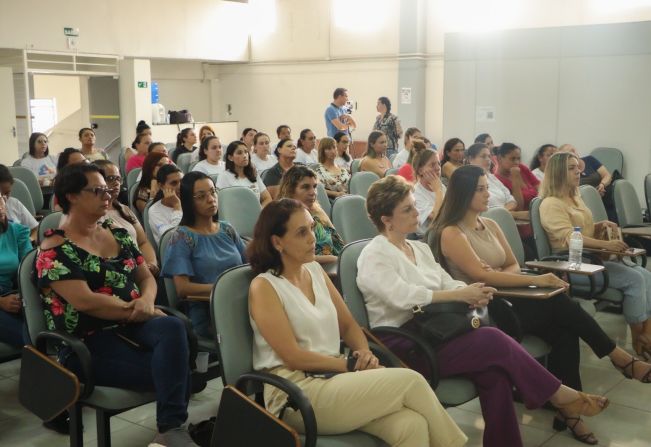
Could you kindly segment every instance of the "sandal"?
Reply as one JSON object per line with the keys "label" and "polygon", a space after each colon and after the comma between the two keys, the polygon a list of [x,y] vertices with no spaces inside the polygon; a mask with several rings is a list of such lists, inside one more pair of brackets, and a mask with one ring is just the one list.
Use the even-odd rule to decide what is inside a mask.
{"label": "sandal", "polygon": [[558,412],[553,421],[553,426],[554,430],[558,431],[562,431],[566,429],[569,429],[575,439],[580,442],[591,445],[595,445],[598,444],[598,440],[592,432],[587,433],[580,435],[575,431],[576,427],[582,420],[580,417],[568,417],[564,416],[561,412]]}
{"label": "sandal", "polygon": [[[632,357],[631,361],[625,365],[626,366],[621,367],[617,365],[611,360],[611,362],[615,368],[619,371],[628,379],[634,379],[639,380],[635,378],[634,368],[636,363],[644,363],[636,358]],[[645,383],[651,383],[651,369],[650,367],[638,382]],[[627,371],[630,366],[630,373]]]}
{"label": "sandal", "polygon": [[[600,413],[607,408],[609,404],[609,400],[601,396],[588,394],[578,391],[579,397],[573,401],[565,404],[556,406],[559,411],[563,410],[568,413],[589,416],[594,416]],[[605,399],[603,406],[599,404],[599,399]]]}
{"label": "sandal", "polygon": [[637,338],[633,344],[634,349],[638,356],[642,358],[647,361],[651,361],[651,341],[647,335],[641,333]]}

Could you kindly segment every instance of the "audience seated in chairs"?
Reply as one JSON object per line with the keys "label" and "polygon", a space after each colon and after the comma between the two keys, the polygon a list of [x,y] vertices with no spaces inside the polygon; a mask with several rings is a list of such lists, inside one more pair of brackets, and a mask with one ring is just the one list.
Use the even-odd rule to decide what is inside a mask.
{"label": "audience seated in chairs", "polygon": [[[442,407],[426,381],[416,372],[400,368],[381,368],[370,350],[364,334],[353,318],[339,293],[315,259],[313,250],[315,242],[312,216],[297,200],[281,199],[264,208],[256,225],[253,242],[248,246],[248,256],[253,270],[258,276],[252,281],[249,297],[250,315],[254,336],[253,365],[256,370],[264,370],[289,380],[299,387],[312,403],[319,433],[335,434],[358,430],[377,436],[392,446],[460,446],[465,444],[466,438]],[[267,409],[278,416],[287,396],[277,389],[265,385],[265,401]],[[299,413],[288,408],[281,417],[299,432],[304,429]],[[348,345],[352,353],[348,359],[339,353],[340,338]]]}
{"label": "audience seated in chairs", "polygon": [[530,164],[529,168],[534,176],[535,176],[541,183],[544,177],[544,171],[546,167],[548,159],[558,150],[556,146],[552,144],[544,144],[539,147],[534,155]]}
{"label": "audience seated in chairs", "polygon": [[159,185],[157,179],[157,174],[160,168],[170,164],[171,162],[168,156],[159,152],[152,152],[147,155],[143,164],[141,172],[142,176],[133,197],[130,198],[138,211],[142,214],[148,201],[154,198],[157,194],[159,190]]}
{"label": "audience seated in chairs", "polygon": [[24,256],[32,249],[30,238],[30,231],[27,227],[9,220],[4,196],[0,196],[0,341],[17,347],[22,346],[29,341],[24,338],[24,324],[21,312],[22,302],[17,292],[16,277],[19,265]]}
{"label": "audience seated in chairs", "polygon": [[[284,174],[288,170],[293,167],[297,149],[292,139],[281,139],[278,143],[274,151],[274,153],[278,161],[272,168],[268,169],[263,177],[263,181],[267,188],[273,200],[277,199],[278,193],[279,185]],[[289,129],[286,125],[285,128]]]}
{"label": "audience seated in chairs", "polygon": [[348,184],[350,180],[350,173],[345,167],[339,166],[336,162],[337,155],[336,140],[329,137],[324,137],[319,142],[318,148],[319,164],[316,170],[319,182],[323,184],[326,192],[331,201],[338,197],[348,193]]}
{"label": "audience seated in chairs", "polygon": [[418,235],[424,235],[432,222],[437,216],[441,207],[446,192],[446,188],[441,181],[441,170],[439,158],[437,152],[431,149],[425,149],[414,157],[412,164],[416,179],[414,190],[415,205],[418,213],[419,228],[417,232]]}
{"label": "audience seated in chairs", "polygon": [[[567,249],[570,236],[575,227],[579,227],[583,236],[583,248],[605,249],[624,254],[628,247],[622,240],[600,240],[598,235],[608,227],[617,228],[616,224],[608,221],[594,222],[590,211],[582,200],[578,191],[581,171],[579,158],[573,152],[558,152],[549,159],[541,192],[542,202],[540,206],[541,221],[553,250]],[[646,360],[651,359],[651,272],[638,265],[628,265],[621,261],[603,261],[609,275],[609,287],[620,290],[624,295],[623,314],[631,329],[633,347],[638,355],[644,356]],[[576,275],[575,284],[587,284],[587,278]]]}
{"label": "audience seated in chairs", "polygon": [[[488,185],[484,171],[476,166],[464,166],[454,172],[449,184],[449,191],[438,217],[434,223],[429,241],[433,252],[453,278],[468,283],[478,282],[494,287],[526,287],[559,288],[568,285],[552,273],[541,275],[522,275],[516,259],[502,231],[495,221],[478,216],[488,209]],[[545,299],[511,298],[510,302],[523,332],[540,337],[552,347],[547,366],[552,373],[566,385],[578,390],[582,389],[579,367],[580,359],[579,338],[585,341],[599,358],[608,355],[615,366],[627,376],[634,375],[637,380],[648,380],[651,375],[651,365],[638,361],[611,340],[592,317],[577,303],[573,302],[564,293]],[[576,439],[589,444],[597,444],[597,440],[576,415],[560,410],[554,421],[554,428],[570,428]]]}
{"label": "audience seated in chairs", "polygon": [[465,144],[460,138],[452,138],[445,142],[443,150],[441,162],[442,172],[442,176],[447,180],[449,180],[453,172],[464,164],[465,154]]}
{"label": "audience seated in chairs", "polygon": [[300,133],[298,141],[295,162],[307,165],[311,165],[319,163],[318,156],[318,152],[316,148],[316,137],[313,131],[309,129],[303,129]]}
{"label": "audience seated in chairs", "polygon": [[283,177],[278,196],[280,198],[289,198],[297,200],[302,203],[310,213],[314,222],[315,248],[316,261],[322,264],[335,263],[339,254],[344,245],[344,241],[337,232],[328,216],[323,210],[317,199],[317,177],[314,171],[305,166],[297,165],[287,171]]}
{"label": "audience seated in chairs", "polygon": [[54,158],[49,154],[48,139],[46,135],[42,133],[35,132],[30,135],[29,142],[29,151],[20,162],[20,165],[29,169],[37,176],[40,185],[48,184],[56,174],[57,170],[56,166],[57,164]]}
{"label": "audience seated in chairs", "polygon": [[209,305],[207,300],[214,284],[221,273],[230,268],[245,263],[244,244],[234,228],[225,221],[218,221],[218,198],[214,182],[206,175],[199,172],[192,172],[183,177],[180,188],[180,199],[183,212],[183,217],[169,242],[163,261],[162,275],[173,279],[178,297],[182,299],[199,296],[207,299],[202,302],[188,300],[188,313],[191,319],[196,333],[203,337],[214,337],[211,325]]}
{"label": "audience seated in chairs", "polygon": [[[189,352],[185,327],[181,320],[166,316],[153,306],[157,284],[144,264],[144,259],[126,230],[113,227],[106,221],[100,225],[96,222],[106,214],[110,192],[98,167],[92,164],[71,166],[59,172],[54,192],[68,218],[60,229],[49,232],[40,247],[35,266],[49,329],[65,331],[81,338],[91,352],[95,384],[139,390],[157,390],[157,424],[159,432],[154,441],[169,446],[195,446],[182,425],[186,420],[189,395]],[[80,372],[79,361],[65,348],[59,352],[59,361],[67,368],[76,373]]]}
{"label": "audience seated in chairs", "polygon": [[136,168],[142,168],[144,162],[146,157],[149,153],[149,147],[152,143],[152,136],[146,133],[136,135],[135,144],[136,154],[133,155],[127,160],[125,170],[127,174],[132,170]]}
{"label": "audience seated in chairs", "polygon": [[0,195],[5,199],[6,212],[7,218],[15,223],[20,224],[26,227],[30,230],[30,238],[34,240],[36,237],[36,233],[38,226],[38,222],[26,207],[22,203],[21,201],[11,196],[12,187],[14,183],[14,179],[9,168],[4,165],[0,164]]}
{"label": "audience seated in chairs", "polygon": [[152,136],[152,132],[150,127],[144,120],[140,120],[136,128],[136,137],[132,143],[130,147],[125,148],[124,153],[125,162],[128,162],[131,156],[136,155],[138,151],[136,146],[138,142],[140,137],[144,135]]}
{"label": "audience seated in chairs", "polygon": [[[407,235],[418,229],[418,217],[412,193],[413,187],[397,176],[390,176],[377,182],[371,187],[367,200],[368,213],[380,232],[363,250],[358,260],[357,284],[364,296],[371,326],[393,326],[415,331],[413,307],[443,302],[465,302],[472,308],[485,308],[492,299],[495,289],[476,283],[469,285],[451,278],[435,260],[429,247],[424,243],[406,240]],[[472,380],[477,386],[486,427],[483,440],[486,447],[522,446],[517,417],[512,401],[512,392],[514,387],[519,391],[527,408],[539,408],[548,401],[566,413],[592,415],[599,413],[608,403],[604,397],[585,395],[564,385],[526,352],[519,343],[495,327],[480,327],[436,346],[440,377],[462,375]],[[396,341],[385,337],[385,342],[394,345]]]}
{"label": "audience seated in chairs", "polygon": [[101,149],[95,146],[96,142],[96,136],[94,130],[90,128],[85,127],[85,128],[80,129],[78,134],[81,145],[80,149],[82,153],[86,159],[92,162],[99,160],[106,160],[107,156],[105,152]]}
{"label": "audience seated in chairs", "polygon": [[207,135],[201,142],[199,149],[194,152],[198,153],[198,162],[191,171],[198,171],[208,175],[222,174],[225,169],[225,164],[222,155],[222,145],[218,137]]}
{"label": "audience seated in chairs", "polygon": [[251,156],[251,162],[259,173],[271,168],[277,163],[276,157],[270,152],[270,141],[269,136],[265,133],[259,132],[254,136],[253,143],[253,148]]}
{"label": "audience seated in chairs", "polygon": [[379,131],[372,131],[369,135],[366,155],[360,160],[359,171],[369,171],[377,174],[380,178],[384,177],[388,169],[392,168],[392,164],[387,155],[387,139],[383,132]]}
{"label": "audience seated in chairs", "polygon": [[421,140],[422,142],[423,138],[421,131],[417,128],[411,127],[405,131],[404,138],[404,148],[400,150],[392,161],[392,166],[399,169],[403,164],[407,162],[414,141]]}
{"label": "audience seated in chairs", "polygon": [[194,152],[196,148],[197,137],[195,132],[192,128],[188,127],[181,130],[177,135],[176,147],[172,154],[172,161],[176,164],[178,158],[181,154]]}
{"label": "audience seated in chairs", "polygon": [[406,162],[399,169],[396,173],[412,184],[416,181],[415,180],[414,170],[412,164],[412,163],[415,156],[425,150],[427,147],[424,141],[419,140],[415,140],[409,152],[409,156]]}
{"label": "audience seated in chairs", "polygon": [[217,189],[221,189],[229,187],[237,186],[249,188],[257,197],[262,207],[266,206],[272,199],[270,194],[257,172],[256,168],[251,164],[250,157],[250,153],[245,144],[241,141],[237,140],[230,143],[227,148],[226,153],[226,170],[217,178]]}
{"label": "audience seated in chairs", "polygon": [[179,197],[180,191],[180,185],[183,175],[180,169],[174,164],[168,164],[159,168],[156,179],[159,186],[159,189],[149,210],[148,215],[148,222],[156,245],[165,231],[179,224],[183,216],[181,202]]}
{"label": "audience seated in chairs", "polygon": [[98,160],[95,163],[101,170],[108,188],[110,188],[110,194],[109,205],[106,213],[100,222],[110,219],[115,227],[124,228],[128,232],[132,239],[137,245],[145,260],[146,265],[154,277],[159,275],[159,268],[155,251],[148,239],[142,226],[136,217],[128,207],[119,203],[118,198],[122,182],[118,166],[107,160]]}
{"label": "audience seated in chairs", "polygon": [[335,164],[340,167],[345,169],[350,172],[353,159],[350,153],[349,149],[351,141],[350,137],[347,133],[341,132],[337,132],[333,137],[336,142],[337,155],[335,159]]}

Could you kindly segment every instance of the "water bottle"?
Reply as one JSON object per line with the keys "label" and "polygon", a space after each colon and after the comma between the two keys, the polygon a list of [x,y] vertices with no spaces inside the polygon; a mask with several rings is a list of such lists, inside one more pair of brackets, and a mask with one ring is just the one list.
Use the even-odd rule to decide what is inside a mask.
{"label": "water bottle", "polygon": [[580,268],[582,260],[583,239],[582,235],[580,231],[580,227],[574,227],[574,231],[572,233],[570,237],[569,244],[569,256],[568,260],[570,264],[570,268],[576,269]]}

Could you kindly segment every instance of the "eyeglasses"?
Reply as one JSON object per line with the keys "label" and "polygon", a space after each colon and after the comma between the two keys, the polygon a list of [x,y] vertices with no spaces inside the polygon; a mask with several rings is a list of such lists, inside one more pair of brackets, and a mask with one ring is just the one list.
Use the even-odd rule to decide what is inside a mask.
{"label": "eyeglasses", "polygon": [[217,190],[214,188],[212,188],[206,192],[201,192],[193,195],[193,198],[197,200],[202,201],[206,200],[209,196],[213,197],[217,197]]}
{"label": "eyeglasses", "polygon": [[118,175],[108,175],[110,176],[106,176],[105,179],[108,183],[114,183],[116,182],[121,183],[122,179],[122,177]]}
{"label": "eyeglasses", "polygon": [[96,187],[92,188],[83,188],[82,191],[90,192],[92,193],[97,197],[102,197],[106,195],[112,195],[113,193],[117,191],[117,190],[113,188],[101,187]]}

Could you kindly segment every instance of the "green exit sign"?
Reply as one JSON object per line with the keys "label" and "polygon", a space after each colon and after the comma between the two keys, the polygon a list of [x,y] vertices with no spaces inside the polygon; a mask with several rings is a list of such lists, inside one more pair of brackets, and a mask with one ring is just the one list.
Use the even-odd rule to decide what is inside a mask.
{"label": "green exit sign", "polygon": [[148,82],[146,81],[138,81],[137,83],[137,87],[140,88],[147,88],[148,86]]}
{"label": "green exit sign", "polygon": [[79,29],[77,28],[68,27],[64,27],[64,34],[65,36],[74,37],[78,37],[79,35]]}

